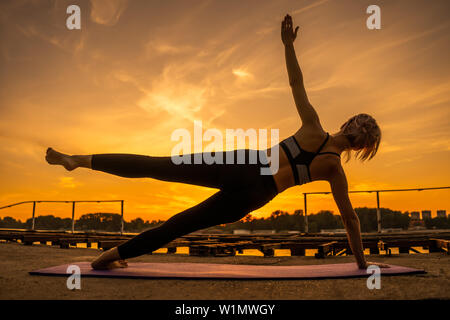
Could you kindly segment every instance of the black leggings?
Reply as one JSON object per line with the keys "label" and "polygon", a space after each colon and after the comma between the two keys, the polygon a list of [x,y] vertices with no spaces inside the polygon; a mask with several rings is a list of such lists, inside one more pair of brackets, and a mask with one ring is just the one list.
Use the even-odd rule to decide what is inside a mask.
{"label": "black leggings", "polygon": [[[128,178],[142,178],[147,177],[172,182],[178,182],[220,189],[221,190],[199,204],[173,216],[160,226],[147,230],[118,246],[119,255],[123,259],[131,258],[154,251],[166,244],[179,237],[201,229],[221,224],[231,223],[239,220],[249,213],[263,206],[274,198],[278,192],[272,175],[261,175],[260,168],[269,166],[262,164],[260,160],[255,164],[249,164],[250,153],[254,152],[261,155],[257,150],[243,149],[223,152],[224,162],[227,156],[234,156],[235,162],[239,151],[245,153],[245,164],[194,164],[194,154],[189,155],[192,164],[174,164],[171,157],[156,157],[128,154],[97,154],[92,156],[92,169]],[[267,158],[261,161],[266,162]]]}

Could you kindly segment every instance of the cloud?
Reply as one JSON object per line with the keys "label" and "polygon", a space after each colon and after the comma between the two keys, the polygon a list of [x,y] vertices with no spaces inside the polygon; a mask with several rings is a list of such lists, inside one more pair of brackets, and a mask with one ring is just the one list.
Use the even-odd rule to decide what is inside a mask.
{"label": "cloud", "polygon": [[330,0],[322,0],[320,1],[314,1],[314,3],[301,8],[293,11],[291,14],[292,15],[294,15],[306,12],[307,11],[323,4],[329,1]]}
{"label": "cloud", "polygon": [[185,54],[194,50],[195,48],[191,46],[187,45],[181,46],[183,45],[175,45],[159,40],[151,40],[146,44],[145,48],[148,55],[150,56],[155,52],[159,53],[157,54],[172,55],[181,54]]}
{"label": "cloud", "polygon": [[75,182],[75,179],[72,177],[59,177],[59,186],[63,188],[75,188],[80,185],[82,184],[78,182]]}
{"label": "cloud", "polygon": [[128,0],[90,0],[91,4],[91,14],[90,16],[91,20],[98,24],[109,26],[112,26],[116,24],[120,18],[120,17],[127,7],[128,5]]}
{"label": "cloud", "polygon": [[206,100],[205,96],[208,89],[197,85],[186,83],[176,83],[168,84],[168,78],[163,77],[161,82],[155,83],[150,90],[145,90],[145,96],[137,102],[138,106],[150,113],[163,110],[170,114],[171,116],[185,118],[193,121],[197,118],[196,114],[202,110]]}
{"label": "cloud", "polygon": [[232,70],[232,73],[239,78],[252,78],[253,76],[252,74],[243,69],[237,68]]}
{"label": "cloud", "polygon": [[390,153],[392,152],[403,151],[405,148],[405,146],[401,145],[391,144],[390,142],[384,141],[383,141],[377,153],[380,154]]}
{"label": "cloud", "polygon": [[142,95],[135,104],[150,114],[166,112],[172,117],[180,119],[187,119],[191,121],[198,119],[198,114],[206,103],[207,97],[211,92],[211,88],[201,83],[196,84],[183,78],[188,74],[183,71],[183,66],[169,65],[149,84],[143,84],[134,76],[125,72],[118,72],[114,75],[118,80],[129,83],[138,88]]}
{"label": "cloud", "polygon": [[[3,55],[10,59],[16,59],[18,54],[14,52],[14,44],[20,42],[23,35],[28,42],[38,47],[35,54],[39,56],[39,49],[43,49],[39,41],[33,42],[36,39],[52,45],[66,53],[72,54],[76,54],[85,48],[87,33],[74,31],[72,32],[68,31],[64,23],[61,23],[61,12],[65,12],[62,7],[56,7],[48,10],[50,13],[45,21],[42,21],[42,16],[41,12],[34,16],[21,15],[17,13],[8,17],[11,22],[8,24],[7,33],[5,33],[5,37],[9,36],[15,40],[7,41],[5,47],[2,46]],[[22,56],[28,52],[21,52]]]}

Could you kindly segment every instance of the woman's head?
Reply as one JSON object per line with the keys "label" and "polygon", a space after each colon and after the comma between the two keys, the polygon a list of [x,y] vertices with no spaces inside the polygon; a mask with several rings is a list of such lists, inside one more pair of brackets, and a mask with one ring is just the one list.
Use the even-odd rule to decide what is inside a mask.
{"label": "woman's head", "polygon": [[350,118],[340,127],[341,131],[350,143],[350,147],[346,150],[347,152],[346,162],[351,158],[351,150],[356,151],[355,158],[359,157],[360,161],[369,160],[374,157],[378,149],[381,139],[381,131],[375,119],[367,114],[361,113]]}

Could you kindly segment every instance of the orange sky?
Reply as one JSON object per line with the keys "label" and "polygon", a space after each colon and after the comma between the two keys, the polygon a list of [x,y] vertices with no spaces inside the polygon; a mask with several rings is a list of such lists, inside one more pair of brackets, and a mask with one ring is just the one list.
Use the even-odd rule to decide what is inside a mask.
{"label": "orange sky", "polygon": [[[447,16],[450,8],[450,1],[351,1],[347,0],[295,1],[242,0],[236,1],[137,1],[115,0],[67,1],[39,1],[12,0],[0,2],[0,206],[27,200],[64,200],[125,199],[125,220],[141,216],[144,220],[164,219],[205,199],[217,190],[148,179],[126,179],[84,169],[67,172],[61,167],[49,166],[44,159],[46,148],[50,146],[62,152],[73,154],[111,153],[132,153],[152,155],[169,155],[176,142],[169,140],[174,129],[185,128],[193,132],[193,120],[202,120],[204,129],[215,128],[224,133],[226,129],[245,128],[280,129],[280,140],[294,133],[301,124],[290,92],[280,36],[280,24],[284,15],[289,12],[301,29],[295,47],[304,75],[306,89],[325,129],[333,134],[352,115],[362,112],[374,115],[382,130],[383,138],[377,156],[368,163],[359,163],[353,160],[344,165],[351,190],[450,186],[449,161],[450,141],[449,108],[450,69],[448,60],[450,23]],[[404,211],[450,209],[449,190],[381,194],[381,206]],[[302,192],[329,191],[328,182],[315,182],[287,190],[252,215],[265,217],[278,208],[291,212],[303,208]],[[82,27],[80,31],[66,29],[66,6],[77,3],[81,7]],[[365,9],[371,4],[381,5],[382,30],[367,30]],[[309,197],[308,211],[314,213],[324,208],[338,212],[330,195]],[[39,204],[36,213],[70,217],[71,205]],[[78,206],[77,215],[100,211],[119,212],[119,205],[86,205]],[[31,204],[0,211],[0,218],[7,215],[25,219],[31,216]],[[376,206],[375,195],[351,194],[353,206]]]}

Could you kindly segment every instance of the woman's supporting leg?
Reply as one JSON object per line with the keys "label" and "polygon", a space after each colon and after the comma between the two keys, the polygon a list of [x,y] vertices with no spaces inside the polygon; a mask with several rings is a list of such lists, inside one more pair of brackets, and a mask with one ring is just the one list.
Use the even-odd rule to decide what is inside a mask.
{"label": "woman's supporting leg", "polygon": [[195,231],[217,225],[229,223],[237,221],[252,211],[262,206],[273,198],[274,195],[267,194],[263,194],[257,190],[250,190],[220,191],[201,203],[195,206],[173,216],[160,226],[145,231],[126,242],[118,246],[118,252],[121,259],[126,259],[139,256],[146,253],[150,253],[177,238]]}
{"label": "woman's supporting leg", "polygon": [[108,250],[104,252],[91,263],[92,269],[103,270],[117,268],[124,268],[128,266],[127,262],[123,260],[121,260],[118,251],[117,247]]}
{"label": "woman's supporting leg", "polygon": [[240,216],[244,217],[246,213],[243,208],[233,212],[228,212],[238,208],[229,205],[239,199],[233,199],[233,196],[224,191],[220,191],[215,194],[201,203],[195,206],[173,216],[161,225],[143,232],[126,242],[118,246],[118,252],[121,259],[126,259],[139,256],[146,253],[149,253],[160,248],[164,245],[179,237],[201,229],[238,220]]}
{"label": "woman's supporting leg", "polygon": [[[272,176],[261,176],[254,184],[246,188],[236,189],[227,189],[219,191],[201,203],[195,206],[173,216],[160,226],[147,230],[115,248],[111,253],[106,255],[105,259],[113,258],[117,260],[122,259],[127,259],[151,252],[159,248],[175,239],[192,232],[212,226],[234,222],[242,218],[247,214],[263,206],[274,198],[277,192],[275,183]],[[96,261],[102,263],[100,256],[100,261]]]}
{"label": "woman's supporting leg", "polygon": [[227,191],[220,191],[215,194],[201,203],[175,215],[161,225],[143,232],[124,243],[103,253],[90,264],[95,269],[108,269],[120,267],[116,262],[122,260],[139,256],[156,250],[175,239],[179,237],[190,233],[194,231],[220,224],[236,221],[246,215],[252,209],[241,200],[248,201],[242,193],[231,193]]}

